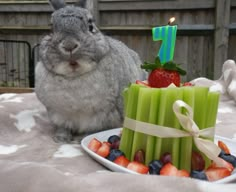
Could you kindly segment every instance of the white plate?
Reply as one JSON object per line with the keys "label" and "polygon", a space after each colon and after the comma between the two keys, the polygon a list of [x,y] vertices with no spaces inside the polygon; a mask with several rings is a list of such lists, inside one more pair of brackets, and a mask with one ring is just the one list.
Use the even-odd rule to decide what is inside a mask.
{"label": "white plate", "polygon": [[[139,174],[135,172],[118,165],[98,155],[89,149],[88,148],[88,143],[92,140],[90,139],[96,138],[101,141],[107,141],[108,137],[112,135],[119,135],[122,129],[123,128],[118,128],[110,130],[109,130],[92,134],[88,136],[87,136],[81,141],[81,145],[84,150],[95,160],[104,166],[111,170],[115,172],[120,172],[134,174]],[[223,141],[230,149],[232,154],[236,155],[236,141],[222,137],[218,136],[215,137],[215,142],[217,142],[219,140]],[[227,183],[236,180],[236,170],[234,170],[232,174],[232,175],[220,180],[214,182],[217,183]]]}

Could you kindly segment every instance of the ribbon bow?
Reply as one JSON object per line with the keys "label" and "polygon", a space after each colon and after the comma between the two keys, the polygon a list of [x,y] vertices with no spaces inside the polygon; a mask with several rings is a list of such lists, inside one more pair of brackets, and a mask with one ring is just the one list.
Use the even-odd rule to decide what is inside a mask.
{"label": "ribbon bow", "polygon": [[[178,119],[180,124],[184,130],[181,130],[163,126],[151,124],[149,123],[139,121],[125,117],[124,123],[124,127],[126,127],[132,130],[150,135],[156,136],[162,138],[175,138],[192,136],[195,144],[198,149],[202,152],[210,159],[214,161],[217,165],[222,166],[222,162],[220,158],[218,156],[221,150],[216,144],[210,140],[201,138],[199,137],[213,137],[214,135],[214,127],[207,128],[200,130],[196,124],[193,119],[193,111],[191,107],[187,104],[181,100],[178,100],[174,102],[173,106],[173,110],[175,114]],[[186,109],[186,114],[181,113],[181,112],[182,107]]]}
{"label": "ribbon bow", "polygon": [[[207,139],[200,138],[200,136],[202,137],[206,137],[213,136],[214,134],[214,129],[212,128],[207,128],[200,130],[196,124],[193,119],[193,112],[191,107],[184,102],[180,100],[177,100],[173,105],[173,110],[181,125],[193,138],[195,144],[198,149],[202,152],[210,159],[214,161],[219,165],[223,164],[222,163],[222,162],[218,156],[221,151],[221,149],[213,142]],[[186,115],[182,114],[180,109],[184,107],[187,110]]]}

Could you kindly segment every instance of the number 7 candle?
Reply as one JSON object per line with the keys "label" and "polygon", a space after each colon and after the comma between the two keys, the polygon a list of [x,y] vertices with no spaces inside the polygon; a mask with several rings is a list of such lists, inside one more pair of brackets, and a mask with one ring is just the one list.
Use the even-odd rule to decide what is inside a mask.
{"label": "number 7 candle", "polygon": [[152,28],[152,30],[153,40],[156,41],[162,40],[162,42],[158,55],[162,64],[169,61],[173,60],[175,45],[176,39],[177,25],[169,25],[174,22],[175,18],[173,17],[169,20],[168,25],[164,26],[156,27]]}

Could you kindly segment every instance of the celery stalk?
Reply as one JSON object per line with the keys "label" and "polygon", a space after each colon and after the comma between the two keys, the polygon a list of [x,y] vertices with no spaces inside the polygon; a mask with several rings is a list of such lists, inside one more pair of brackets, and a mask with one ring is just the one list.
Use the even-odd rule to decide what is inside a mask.
{"label": "celery stalk", "polygon": [[[136,84],[131,84],[129,88],[128,92],[125,93],[126,100],[125,103],[125,116],[134,119],[136,119],[136,115],[138,99],[139,92],[140,86]],[[131,130],[125,127],[123,127],[121,140],[120,143],[119,149],[124,152],[124,153],[129,160],[131,159],[131,152],[132,148],[133,138],[134,131]]]}
{"label": "celery stalk", "polygon": [[[197,87],[193,87],[194,91],[194,108],[193,110],[194,114],[194,118],[193,118],[195,122],[199,128],[200,129],[201,129],[205,128],[206,114],[208,93],[209,89],[208,87],[201,87],[195,86]],[[193,150],[197,150],[196,146],[194,144],[193,146]]]}
{"label": "celery stalk", "polygon": [[[149,118],[148,122],[152,124],[157,124],[158,111],[160,103],[160,89],[153,89],[151,97],[150,111]],[[154,159],[155,141],[157,145],[160,145],[160,143],[157,143],[161,141],[160,139],[158,140],[155,136],[147,135],[147,142],[145,156],[145,164],[147,165]]]}
{"label": "celery stalk", "polygon": [[[157,124],[160,125],[168,127],[177,128],[179,129],[180,127],[178,120],[175,115],[172,108],[173,104],[177,99],[181,99],[182,97],[182,93],[181,89],[177,88],[165,88],[161,89],[160,101],[160,105],[158,115],[158,120]],[[156,143],[155,153],[154,158],[159,159],[162,154],[166,152],[174,153],[172,155],[172,163],[176,166],[178,166],[179,158],[179,139],[177,138],[163,138],[160,143],[160,141],[159,142],[160,144]],[[157,138],[157,142],[159,140],[161,138]]]}
{"label": "celery stalk", "polygon": [[219,97],[220,97],[219,93],[215,92],[209,92],[208,94],[207,111],[207,116],[205,125],[206,129],[208,127],[214,127],[216,123],[217,114],[219,101]]}
{"label": "celery stalk", "polygon": [[[179,165],[179,169],[184,169],[190,171],[191,169],[191,164],[192,148],[193,138],[191,137],[184,137],[180,139],[180,152]],[[191,87],[183,87],[183,101],[193,108],[194,108],[194,89]],[[183,110],[183,115],[186,111]]]}
{"label": "celery stalk", "polygon": [[124,115],[126,112],[127,105],[128,99],[129,89],[127,88],[125,88],[122,94],[123,98],[123,103],[124,107],[123,111],[124,109]]}
{"label": "celery stalk", "polygon": [[[194,87],[195,94],[194,111],[194,120],[197,125],[198,125],[199,129],[204,129],[206,124],[207,118],[207,110],[208,96],[209,88],[207,87]],[[205,161],[205,165],[206,167],[210,164],[210,160],[204,154],[200,152],[202,155]],[[195,151],[199,151],[195,145],[193,143],[193,150]]]}
{"label": "celery stalk", "polygon": [[207,111],[208,94],[209,88],[207,87],[196,87],[198,86],[194,87],[195,96],[194,97],[194,120],[197,125],[198,125],[199,129],[201,129],[205,128],[206,115]]}
{"label": "celery stalk", "polygon": [[[136,120],[144,122],[148,122],[149,118],[150,108],[150,104],[152,89],[144,88],[140,88],[138,102],[136,118]],[[131,154],[131,158],[134,158],[134,156],[137,150],[141,150],[141,149],[145,151],[146,147],[147,135],[136,131],[134,134],[132,150]]]}
{"label": "celery stalk", "polygon": [[[215,92],[210,92],[208,93],[207,104],[207,110],[206,117],[205,128],[211,127],[215,127],[217,115],[219,99],[219,93]],[[204,155],[205,157],[204,156],[206,167],[207,167],[211,164],[211,160]],[[206,138],[213,141],[214,141],[214,136],[211,138]]]}
{"label": "celery stalk", "polygon": [[[179,163],[180,149],[180,144],[181,138],[173,138],[172,141],[172,148],[171,152],[172,156],[172,163],[177,166],[179,167]],[[177,88],[176,90],[176,94],[173,98],[173,103],[177,100],[183,100],[183,90],[181,88]],[[177,129],[181,129],[181,125],[180,125],[179,121],[176,116],[174,116],[173,121],[173,128]],[[173,107],[173,104],[172,105]],[[173,111],[173,108],[172,109]]]}
{"label": "celery stalk", "polygon": [[[167,114],[167,109],[166,104],[168,100],[167,97],[167,90],[169,89],[165,88],[161,88],[160,91],[160,99],[159,103],[160,102],[158,111],[157,116],[157,125],[164,125],[165,117],[166,112]],[[162,154],[162,147],[163,139],[158,137],[156,137],[155,146],[154,155],[154,159],[160,159],[160,158]]]}

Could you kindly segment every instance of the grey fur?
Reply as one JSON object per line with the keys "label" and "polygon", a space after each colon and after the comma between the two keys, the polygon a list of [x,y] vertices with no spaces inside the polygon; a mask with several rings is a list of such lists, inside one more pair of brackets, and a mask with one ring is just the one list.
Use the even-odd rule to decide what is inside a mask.
{"label": "grey fur", "polygon": [[123,118],[123,109],[122,92],[128,84],[138,79],[143,79],[143,72],[140,67],[141,63],[138,55],[121,42],[112,38],[103,35],[93,23],[91,14],[87,10],[80,7],[72,6],[67,6],[56,11],[52,15],[53,33],[43,38],[40,47],[40,60],[36,67],[36,82],[35,91],[40,101],[46,106],[50,120],[54,124],[57,129],[55,137],[55,141],[69,142],[71,139],[71,132],[80,134],[103,130],[122,126]]}

